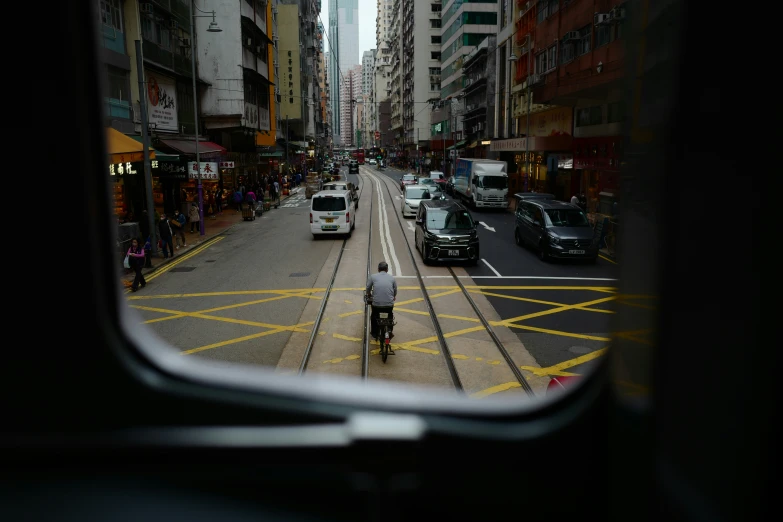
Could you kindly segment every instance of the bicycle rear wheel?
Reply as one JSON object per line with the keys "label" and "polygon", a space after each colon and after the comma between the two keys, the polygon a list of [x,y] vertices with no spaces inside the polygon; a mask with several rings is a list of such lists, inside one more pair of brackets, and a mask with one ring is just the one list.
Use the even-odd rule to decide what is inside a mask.
{"label": "bicycle rear wheel", "polygon": [[386,344],[386,337],[387,327],[383,325],[380,330],[379,338],[380,348],[380,354],[383,362],[385,363],[387,360],[389,348],[389,345]]}

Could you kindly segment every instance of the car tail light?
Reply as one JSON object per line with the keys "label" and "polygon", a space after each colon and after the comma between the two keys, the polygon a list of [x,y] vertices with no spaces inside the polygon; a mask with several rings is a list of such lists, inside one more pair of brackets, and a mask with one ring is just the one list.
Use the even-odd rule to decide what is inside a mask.
{"label": "car tail light", "polygon": [[348,212],[346,212],[346,222],[349,223],[350,223],[350,213]]}
{"label": "car tail light", "polygon": [[310,214],[310,222],[312,225],[313,221],[313,216],[311,212]]}

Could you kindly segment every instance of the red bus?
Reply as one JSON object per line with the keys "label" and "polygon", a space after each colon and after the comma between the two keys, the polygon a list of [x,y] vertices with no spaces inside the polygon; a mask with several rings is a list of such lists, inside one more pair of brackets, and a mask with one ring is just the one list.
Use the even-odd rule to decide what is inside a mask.
{"label": "red bus", "polygon": [[357,149],[356,153],[356,157],[359,165],[364,165],[365,163],[365,149]]}

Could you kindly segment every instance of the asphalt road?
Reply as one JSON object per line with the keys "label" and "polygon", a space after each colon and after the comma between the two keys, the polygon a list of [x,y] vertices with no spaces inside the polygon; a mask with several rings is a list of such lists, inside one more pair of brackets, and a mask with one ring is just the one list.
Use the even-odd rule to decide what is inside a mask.
{"label": "asphalt road", "polygon": [[[309,202],[303,195],[295,195],[256,221],[238,223],[212,245],[156,278],[152,284],[127,298],[142,322],[183,353],[215,360],[271,366],[286,371],[296,371],[321,297],[311,289],[324,287],[330,276],[342,241],[336,238],[313,240],[308,226]],[[364,186],[356,227],[335,283],[342,289],[327,305],[328,322],[322,326],[308,370],[358,376],[358,350],[362,329],[360,297],[365,275],[368,232],[372,241],[372,271],[380,259],[388,260],[400,285],[407,288],[401,296],[409,310],[400,316],[400,343],[409,343],[385,366],[372,357],[369,375],[419,384],[450,386],[449,374],[416,280],[416,267],[423,276],[442,327],[467,392],[480,394],[485,389],[499,389],[514,380],[485,331],[475,328],[476,320],[466,298],[462,296],[444,267],[424,266],[415,248],[409,253],[414,227],[412,218],[398,222],[400,171],[364,165],[361,177],[342,169],[348,180]],[[615,293],[614,264],[601,258],[596,264],[541,262],[534,253],[516,246],[513,240],[513,215],[509,212],[472,212],[482,225],[479,229],[483,261],[477,266],[454,267],[518,364],[533,379],[548,380],[549,376],[581,373],[600,358],[608,344],[617,297]],[[370,200],[374,206],[369,226]]]}
{"label": "asphalt road", "polygon": [[[606,288],[616,286],[616,264],[600,257],[594,265],[580,261],[557,261],[542,262],[535,251],[517,246],[514,241],[514,214],[507,210],[477,209],[471,211],[475,220],[482,224],[478,229],[481,246],[482,261],[476,267],[464,267],[477,285],[503,288],[485,289],[488,299],[502,319],[533,316],[522,321],[524,327],[514,327],[518,337],[542,367],[552,367],[567,361],[583,363],[568,367],[568,372],[581,373],[598,359],[590,355],[599,353],[608,343],[615,303],[613,299],[582,308],[571,308],[553,313],[547,311],[612,297]],[[409,172],[388,168],[380,172],[398,183],[402,175]]]}

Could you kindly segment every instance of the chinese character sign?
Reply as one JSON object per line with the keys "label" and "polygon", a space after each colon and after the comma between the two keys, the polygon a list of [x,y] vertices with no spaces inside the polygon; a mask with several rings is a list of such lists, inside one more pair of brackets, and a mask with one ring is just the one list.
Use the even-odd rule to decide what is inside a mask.
{"label": "chinese character sign", "polygon": [[[201,180],[215,180],[219,179],[218,168],[218,162],[201,162],[200,164]],[[199,176],[199,170],[196,162],[189,162],[188,171],[188,177],[191,179],[197,179]]]}
{"label": "chinese character sign", "polygon": [[147,73],[147,83],[148,115],[149,123],[154,125],[156,129],[161,129],[179,131],[178,125],[176,91],[174,81],[159,77],[153,74]]}

